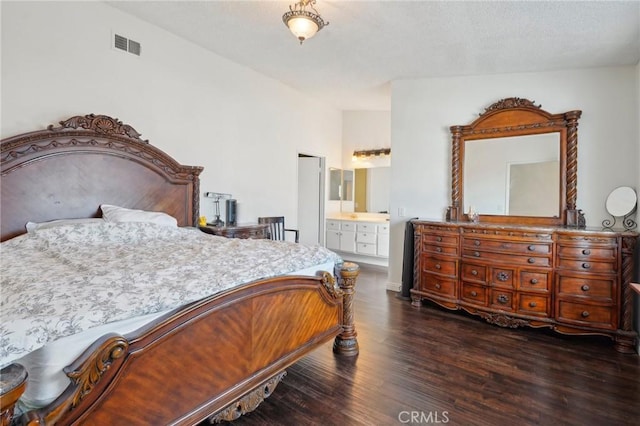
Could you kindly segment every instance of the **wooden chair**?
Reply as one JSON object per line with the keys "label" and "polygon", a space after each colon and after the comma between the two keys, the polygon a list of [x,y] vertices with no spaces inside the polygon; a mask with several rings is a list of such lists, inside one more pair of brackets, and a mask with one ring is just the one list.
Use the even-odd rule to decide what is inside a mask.
{"label": "wooden chair", "polygon": [[289,229],[285,228],[285,219],[282,215],[277,217],[258,217],[258,223],[263,224],[268,224],[268,234],[270,239],[274,240],[278,240],[285,241],[285,232],[291,232],[295,233],[295,242],[298,243],[299,241],[299,230],[295,229]]}

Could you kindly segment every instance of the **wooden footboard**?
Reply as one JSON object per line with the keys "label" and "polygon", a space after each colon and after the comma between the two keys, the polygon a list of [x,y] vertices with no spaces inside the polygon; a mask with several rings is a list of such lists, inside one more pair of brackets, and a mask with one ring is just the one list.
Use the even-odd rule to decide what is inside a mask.
{"label": "wooden footboard", "polygon": [[334,352],[340,355],[357,355],[358,348],[353,320],[353,290],[359,270],[356,264],[346,263],[336,270],[338,285],[330,274],[319,277],[279,277],[256,282],[189,305],[128,336],[106,335],[97,341],[65,371],[73,382],[57,400],[45,408],[26,413],[18,420],[23,424],[125,424],[129,425],[144,424],[195,424],[207,418],[214,421],[231,420],[253,409],[270,393],[284,375],[284,369],[313,349],[335,337]]}

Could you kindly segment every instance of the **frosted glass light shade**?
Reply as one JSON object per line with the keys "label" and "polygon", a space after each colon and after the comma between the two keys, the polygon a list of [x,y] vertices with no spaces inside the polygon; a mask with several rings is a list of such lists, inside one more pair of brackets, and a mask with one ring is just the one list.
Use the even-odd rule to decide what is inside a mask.
{"label": "frosted glass light shade", "polygon": [[318,24],[309,18],[305,16],[297,16],[299,17],[294,17],[288,20],[287,25],[293,34],[299,39],[301,43],[305,40],[314,36],[318,32],[319,28]]}

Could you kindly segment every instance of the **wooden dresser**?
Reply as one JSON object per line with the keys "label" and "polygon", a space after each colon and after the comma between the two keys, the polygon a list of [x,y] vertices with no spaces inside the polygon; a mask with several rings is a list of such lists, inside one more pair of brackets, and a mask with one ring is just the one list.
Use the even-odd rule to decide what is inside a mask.
{"label": "wooden dresser", "polygon": [[633,271],[633,252],[639,234],[627,231],[620,232],[559,227],[522,226],[463,222],[437,222],[414,220],[414,285],[411,293],[413,304],[420,307],[423,298],[450,309],[462,309],[499,326],[516,328],[522,326],[547,327],[564,334],[581,334],[604,335],[614,339],[616,351],[634,353],[637,334],[633,329],[633,297],[630,283]]}

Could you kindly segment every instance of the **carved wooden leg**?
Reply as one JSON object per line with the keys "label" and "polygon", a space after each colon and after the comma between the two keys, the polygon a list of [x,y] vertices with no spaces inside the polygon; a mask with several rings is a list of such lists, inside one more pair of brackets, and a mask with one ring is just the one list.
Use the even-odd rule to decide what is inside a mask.
{"label": "carved wooden leg", "polygon": [[351,262],[346,262],[336,267],[336,275],[340,289],[344,292],[343,303],[343,331],[335,339],[333,347],[334,353],[338,355],[351,356],[356,356],[359,352],[359,346],[356,338],[357,334],[354,324],[354,297],[356,280],[359,273],[359,266]]}
{"label": "carved wooden leg", "polygon": [[422,305],[422,299],[419,295],[411,294],[411,301],[412,299],[411,305],[415,307],[421,307]]}
{"label": "carved wooden leg", "polygon": [[620,353],[629,354],[636,354],[636,337],[635,333],[626,333],[624,334],[620,333],[614,337],[614,349]]}
{"label": "carved wooden leg", "polygon": [[7,366],[0,370],[0,426],[6,426],[10,425],[13,417],[14,409],[16,403],[23,393],[26,387],[27,373],[25,369],[22,365],[14,363]]}

